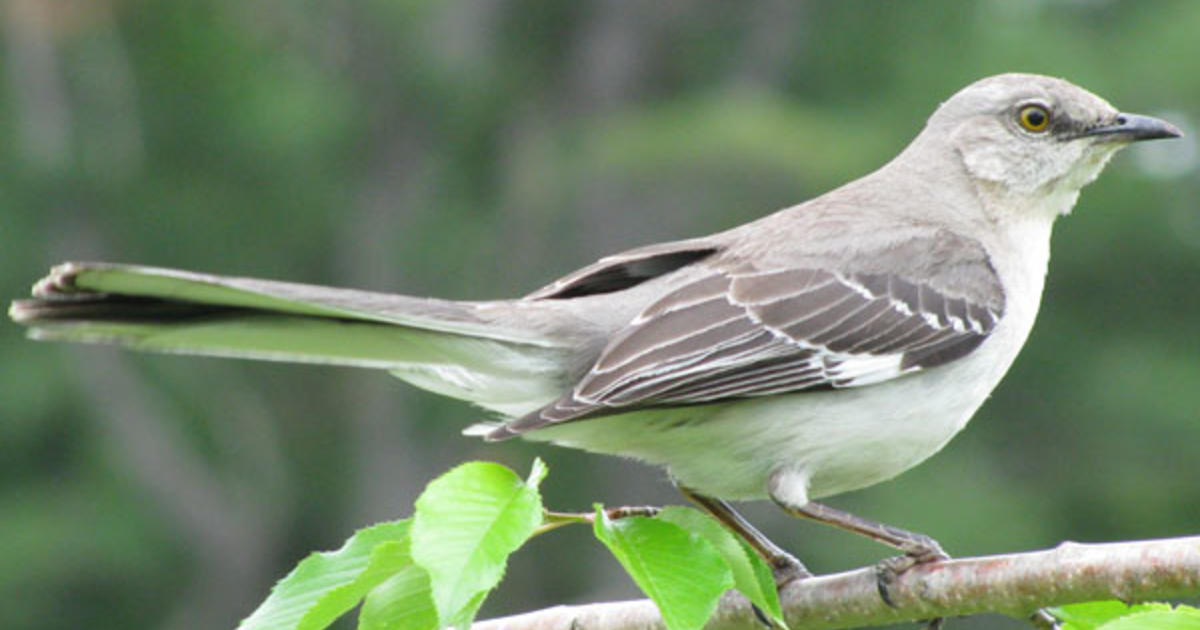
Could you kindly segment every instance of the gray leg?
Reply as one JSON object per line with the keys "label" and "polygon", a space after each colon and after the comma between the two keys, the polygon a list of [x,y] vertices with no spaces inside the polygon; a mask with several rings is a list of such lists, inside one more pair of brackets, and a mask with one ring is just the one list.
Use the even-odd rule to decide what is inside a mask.
{"label": "gray leg", "polygon": [[915,560],[917,564],[950,558],[935,540],[928,536],[866,519],[826,505],[811,501],[801,506],[789,505],[775,498],[777,504],[790,514],[824,523],[862,535],[901,551]]}
{"label": "gray leg", "polygon": [[781,548],[759,531],[725,501],[701,495],[681,486],[677,486],[684,496],[717,519],[729,529],[741,537],[765,559],[773,571],[777,586],[781,586],[795,579],[808,577],[812,575],[799,560]]}
{"label": "gray leg", "polygon": [[[902,551],[905,555],[899,557],[886,559],[876,566],[877,589],[883,601],[890,606],[895,606],[890,594],[891,586],[899,575],[916,565],[950,559],[938,543],[930,537],[860,517],[820,503],[810,501],[802,505],[790,504],[772,492],[772,497],[779,506],[790,514],[824,523],[865,536],[881,543]],[[930,628],[940,627],[941,619],[930,621]]]}
{"label": "gray leg", "polygon": [[[811,501],[801,506],[792,505],[773,495],[773,500],[783,509],[790,514],[824,523],[862,535],[904,552],[904,556],[886,559],[876,566],[877,588],[883,601],[890,606],[894,606],[888,590],[900,574],[916,565],[950,559],[937,541],[928,536],[866,519],[829,506]],[[1036,627],[1043,630],[1056,630],[1060,628],[1059,620],[1044,609],[1038,609],[1030,618],[1030,622]],[[928,629],[935,630],[942,627],[942,618],[929,620]]]}

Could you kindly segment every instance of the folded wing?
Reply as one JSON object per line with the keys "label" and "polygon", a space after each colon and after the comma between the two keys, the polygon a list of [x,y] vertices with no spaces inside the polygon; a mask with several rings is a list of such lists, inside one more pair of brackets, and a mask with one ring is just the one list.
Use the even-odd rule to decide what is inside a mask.
{"label": "folded wing", "polygon": [[494,430],[488,437],[501,439],[551,424],[645,407],[695,404],[800,391],[863,386],[888,380],[906,373],[950,362],[971,352],[987,339],[1003,312],[893,274],[841,274],[819,269],[745,270],[720,270],[677,289],[650,306],[609,344],[595,364],[570,393],[538,411]]}

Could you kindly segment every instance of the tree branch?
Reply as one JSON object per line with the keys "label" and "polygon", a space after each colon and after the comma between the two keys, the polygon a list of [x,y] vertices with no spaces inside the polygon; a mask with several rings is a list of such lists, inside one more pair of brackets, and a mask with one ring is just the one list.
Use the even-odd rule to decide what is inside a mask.
{"label": "tree branch", "polygon": [[[1050,550],[960,559],[919,566],[902,574],[889,591],[897,607],[885,606],[877,591],[873,567],[792,582],[780,592],[786,619],[791,628],[828,629],[864,626],[993,612],[1024,618],[1040,607],[1114,598],[1129,602],[1200,595],[1200,536],[1194,537],[1102,544],[1064,543]],[[574,628],[612,630],[644,630],[664,627],[655,606],[648,599],[573,606],[562,606],[475,623],[474,630],[533,630]],[[706,628],[712,630],[762,628],[744,597],[729,592]]]}

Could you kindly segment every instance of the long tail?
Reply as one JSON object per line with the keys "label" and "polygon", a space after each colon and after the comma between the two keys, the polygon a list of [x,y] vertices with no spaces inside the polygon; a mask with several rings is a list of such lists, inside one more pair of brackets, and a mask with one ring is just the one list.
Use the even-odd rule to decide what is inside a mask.
{"label": "long tail", "polygon": [[159,268],[101,263],[68,263],[56,267],[33,288],[34,299],[15,301],[8,312],[13,320],[31,327],[30,336],[36,339],[118,344],[140,350],[299,362],[311,362],[385,369],[422,388],[469,401],[509,416],[527,413],[561,394],[570,349],[528,326],[517,325],[503,303],[458,302],[245,278],[226,277]]}

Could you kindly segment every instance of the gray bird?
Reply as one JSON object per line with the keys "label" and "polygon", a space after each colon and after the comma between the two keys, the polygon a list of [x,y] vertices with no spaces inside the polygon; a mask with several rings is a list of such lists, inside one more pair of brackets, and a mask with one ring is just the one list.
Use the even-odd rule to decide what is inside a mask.
{"label": "gray bird", "polygon": [[744,536],[783,573],[802,574],[803,566],[756,531],[724,501],[771,498],[788,512],[862,533],[904,552],[910,564],[946,557],[934,540],[836,510],[815,500],[884,481],[930,457],[960,430],[1005,374],[1032,329],[1042,293],[1054,218],[1069,213],[1082,187],[1095,179],[1115,152],[1134,141],[1181,136],[1176,127],[1158,119],[1119,112],[1102,99],[1064,80],[1035,75],[1007,74],[979,80],[942,103],[910,146],[881,169],[819,197],[712,236],[641,247],[602,259],[520,299],[462,302],[105,263],[64,263],[34,287],[34,299],[14,302],[9,314],[37,339],[116,343],[143,350],[382,368],[421,388],[477,404],[500,418],[466,430],[494,441],[518,436],[662,465],[686,494]]}

